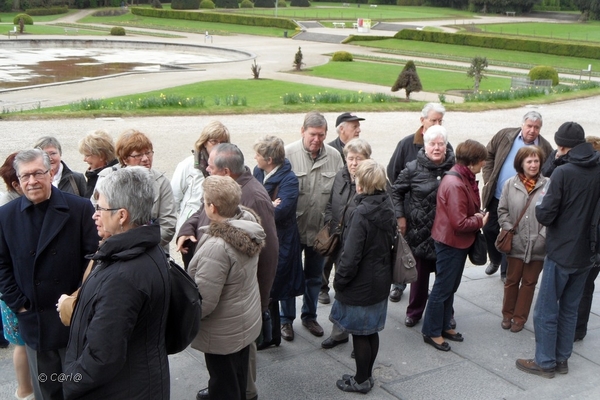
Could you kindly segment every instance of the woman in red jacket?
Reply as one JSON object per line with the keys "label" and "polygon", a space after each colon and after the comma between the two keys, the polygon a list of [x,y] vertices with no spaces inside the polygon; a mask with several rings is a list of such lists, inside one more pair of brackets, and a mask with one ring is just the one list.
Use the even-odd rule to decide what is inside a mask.
{"label": "woman in red jacket", "polygon": [[444,339],[463,342],[463,336],[450,326],[453,308],[454,294],[458,289],[468,252],[475,240],[477,231],[485,225],[489,215],[480,211],[480,200],[478,186],[475,175],[481,171],[487,157],[487,151],[484,145],[474,140],[468,140],[456,146],[456,164],[444,177],[438,189],[436,212],[431,234],[435,242],[436,258],[436,278],[427,305],[422,332],[425,343],[429,344],[441,351],[450,351],[450,346]]}

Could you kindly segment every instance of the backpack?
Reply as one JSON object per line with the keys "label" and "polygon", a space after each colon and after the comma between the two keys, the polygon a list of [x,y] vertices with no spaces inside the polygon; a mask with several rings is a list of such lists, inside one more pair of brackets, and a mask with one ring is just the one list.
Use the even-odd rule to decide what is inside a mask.
{"label": "backpack", "polygon": [[192,278],[173,259],[169,259],[169,272],[171,293],[167,320],[165,338],[167,354],[175,354],[180,352],[187,348],[196,336],[200,328],[201,314],[201,305],[202,299],[198,287]]}

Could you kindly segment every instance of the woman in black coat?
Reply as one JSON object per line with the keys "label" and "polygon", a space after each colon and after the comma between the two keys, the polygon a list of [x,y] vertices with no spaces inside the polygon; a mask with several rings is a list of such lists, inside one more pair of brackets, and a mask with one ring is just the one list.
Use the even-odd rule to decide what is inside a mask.
{"label": "woman in black coat", "polygon": [[415,326],[422,317],[428,297],[429,281],[430,273],[435,272],[436,256],[433,239],[431,237],[431,230],[435,218],[437,190],[445,172],[449,170],[455,163],[454,153],[448,145],[446,130],[439,124],[428,129],[423,136],[424,147],[419,150],[416,159],[406,164],[406,168],[399,174],[394,184],[392,194],[396,217],[400,231],[407,241],[415,258],[418,277],[416,282],[411,283],[409,303],[406,313],[405,325],[409,327]]}
{"label": "woman in black coat", "polygon": [[365,160],[357,169],[355,178],[357,194],[355,198],[356,206],[345,226],[343,236],[343,248],[334,278],[335,300],[331,310],[330,319],[339,330],[353,335],[353,343],[357,370],[355,376],[345,375],[336,384],[342,391],[368,393],[374,385],[372,371],[379,347],[378,332],[384,328],[386,318],[388,289],[391,284],[392,268],[392,247],[397,228],[390,196],[386,193],[386,176],[384,167],[372,160]]}
{"label": "woman in black coat", "polygon": [[104,237],[112,235],[102,242],[98,250],[92,257],[94,264],[92,271],[81,288],[71,323],[70,337],[65,359],[64,373],[71,378],[63,383],[65,399],[168,399],[170,395],[169,367],[165,342],[165,336],[170,290],[167,259],[160,246],[160,229],[158,225],[149,225],[153,200],[153,185],[147,170],[142,167],[131,167],[115,171],[98,183],[98,195],[94,217],[99,233]]}
{"label": "woman in black coat", "polygon": [[300,238],[296,218],[296,210],[299,193],[299,185],[297,177],[292,170],[290,162],[285,158],[284,142],[279,138],[267,135],[257,141],[254,147],[256,154],[255,159],[258,165],[254,168],[253,175],[264,186],[272,200],[275,208],[275,221],[279,245],[279,256],[276,274],[271,289],[270,295],[269,312],[271,319],[271,337],[269,341],[267,332],[263,332],[263,341],[257,345],[257,349],[261,350],[272,345],[278,346],[281,342],[281,336],[279,312],[279,300],[291,299],[304,293],[304,277],[301,256],[301,249]]}

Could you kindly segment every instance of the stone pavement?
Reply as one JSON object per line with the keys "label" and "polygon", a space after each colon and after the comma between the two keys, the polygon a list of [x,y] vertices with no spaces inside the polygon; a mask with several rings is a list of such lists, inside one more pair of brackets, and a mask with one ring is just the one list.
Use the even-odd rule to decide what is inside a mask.
{"label": "stone pavement", "polygon": [[[374,399],[458,400],[463,399],[600,399],[600,341],[600,302],[597,289],[586,339],[575,344],[568,375],[559,375],[549,380],[518,371],[514,365],[515,359],[533,357],[535,346],[532,321],[518,334],[500,329],[501,315],[502,285],[497,274],[490,277],[485,275],[484,268],[467,265],[455,301],[457,328],[465,337],[464,343],[452,343],[452,352],[442,353],[423,343],[419,325],[410,329],[403,324],[408,298],[407,292],[401,302],[389,304],[386,328],[380,333],[381,345],[375,368],[375,387],[368,397]],[[240,115],[140,118],[106,118],[51,121],[0,121],[0,133],[3,143],[0,160],[11,152],[26,146],[43,134],[54,134],[63,144],[63,158],[72,169],[81,171],[85,168],[77,149],[78,139],[93,129],[105,129],[114,137],[127,128],[137,128],[151,136],[156,152],[155,167],[171,176],[177,162],[185,157],[203,126],[212,119],[219,118],[232,132],[232,141],[243,149],[249,166],[253,166],[252,144],[259,134],[276,134],[287,143],[298,138],[303,115],[295,114],[274,115]],[[265,400],[343,399],[359,397],[338,391],[334,383],[342,374],[354,372],[354,360],[350,358],[351,344],[345,344],[330,350],[322,350],[319,343],[327,337],[315,338],[296,320],[296,340],[258,353],[258,397]],[[104,97],[201,80],[214,79],[219,76],[250,77],[249,65],[221,64],[207,67],[206,71],[161,74],[160,79],[148,74],[121,80],[104,80],[3,94],[0,101],[40,101],[50,104],[62,104],[85,96]],[[486,143],[499,128],[518,125],[522,116],[534,106],[508,110],[497,110],[475,113],[449,112],[443,120],[454,146],[468,137]],[[383,163],[387,162],[398,140],[417,129],[418,112],[391,112],[387,113],[360,113],[364,118],[362,135],[373,147],[373,157]],[[241,48],[256,53],[266,78],[276,79],[280,76],[298,76],[279,72],[288,68],[298,43],[283,39],[232,36],[216,38],[215,46]],[[205,387],[208,378],[202,354],[191,349],[170,357],[172,400],[193,400],[198,389]],[[589,134],[598,135],[597,107],[599,97],[537,107],[544,117],[543,135],[550,139],[560,124],[567,120],[579,121]],[[11,349],[0,351],[0,400],[13,398],[16,385],[11,359]],[[341,45],[311,44],[301,45],[310,66],[328,60],[323,54],[339,49]],[[331,305],[318,305],[318,319],[327,333],[332,329],[328,317]],[[201,43],[202,36],[190,36],[183,41]],[[334,121],[337,113],[325,113],[328,121]],[[319,80],[310,78],[310,83],[321,84]],[[358,84],[339,82],[353,88]],[[331,128],[328,142],[335,136]]]}

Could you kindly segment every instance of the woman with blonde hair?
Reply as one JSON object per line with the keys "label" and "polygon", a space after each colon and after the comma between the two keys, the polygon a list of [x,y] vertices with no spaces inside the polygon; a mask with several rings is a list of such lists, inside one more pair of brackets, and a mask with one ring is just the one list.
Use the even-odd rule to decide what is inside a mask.
{"label": "woman with blonde hair", "polygon": [[387,180],[384,167],[373,160],[365,160],[357,167],[355,177],[356,185],[355,208],[348,220],[344,221],[343,246],[334,278],[335,300],[330,313],[330,319],[339,330],[353,336],[356,370],[355,376],[346,374],[335,383],[339,389],[348,392],[368,393],[374,385],[372,372],[379,347],[379,331],[383,330],[386,321],[388,289],[391,285],[392,269],[392,248],[397,230],[397,225],[391,200],[386,191]]}
{"label": "woman with blonde hair", "polygon": [[112,138],[108,133],[103,130],[98,130],[85,136],[79,143],[79,151],[84,157],[83,161],[88,164],[88,168],[84,174],[87,180],[86,190],[84,197],[90,198],[93,194],[98,178],[98,174],[106,168],[110,168],[118,163],[115,153],[114,143]]}
{"label": "woman with blonde hair", "polygon": [[171,182],[175,207],[177,214],[176,233],[186,220],[200,208],[202,197],[202,181],[209,175],[206,169],[208,165],[208,160],[210,152],[214,146],[223,143],[230,143],[230,135],[228,130],[220,121],[212,121],[206,125],[195,143],[193,153],[178,164],[174,172]]}

